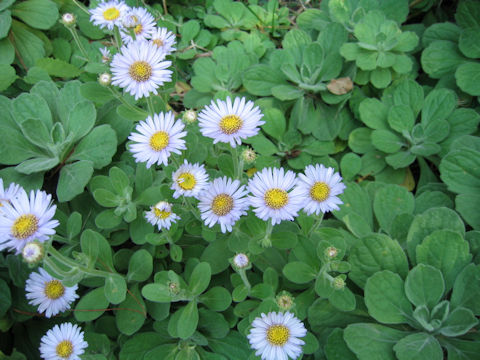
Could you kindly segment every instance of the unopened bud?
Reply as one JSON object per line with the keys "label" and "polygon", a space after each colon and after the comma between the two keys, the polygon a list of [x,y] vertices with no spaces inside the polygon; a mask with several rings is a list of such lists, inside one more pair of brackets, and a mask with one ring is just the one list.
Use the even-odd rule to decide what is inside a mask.
{"label": "unopened bud", "polygon": [[276,300],[276,302],[280,310],[287,311],[291,309],[294,305],[294,299],[291,295],[291,294],[286,291],[282,291],[281,293],[277,295]]}
{"label": "unopened bud", "polygon": [[171,281],[171,282],[168,283],[168,287],[171,294],[173,295],[177,295],[180,291],[179,284],[176,282]]}
{"label": "unopened bud", "polygon": [[104,74],[100,74],[98,78],[98,82],[103,86],[107,86],[110,85],[112,78],[112,76],[108,73],[102,73]]}
{"label": "unopened bud", "polygon": [[74,26],[76,23],[76,16],[71,13],[66,13],[62,15],[61,21],[65,26],[70,27]]}
{"label": "unopened bud", "polygon": [[337,248],[331,246],[326,249],[325,250],[325,256],[330,259],[334,259],[337,256],[338,252]]}
{"label": "unopened bud", "polygon": [[245,268],[249,265],[250,261],[247,255],[243,253],[236,254],[233,260],[233,264],[238,268],[241,269]]}
{"label": "unopened bud", "polygon": [[244,149],[241,155],[245,163],[250,164],[254,162],[256,158],[256,154],[254,150],[250,148],[246,147],[248,148]]}
{"label": "unopened bud", "polygon": [[333,283],[333,287],[337,290],[342,290],[345,286],[346,284],[344,278],[340,276],[338,276],[334,278]]}
{"label": "unopened bud", "polygon": [[183,117],[183,121],[186,123],[194,123],[197,119],[197,113],[193,110],[188,110],[184,112]]}
{"label": "unopened bud", "polygon": [[102,55],[102,60],[101,58],[102,63],[106,64],[110,62],[111,58],[111,54],[107,47],[99,49]]}
{"label": "unopened bud", "polygon": [[37,264],[43,259],[44,255],[44,248],[43,244],[37,241],[32,241],[27,243],[24,247],[22,251],[22,256],[24,261],[30,265],[33,265]]}

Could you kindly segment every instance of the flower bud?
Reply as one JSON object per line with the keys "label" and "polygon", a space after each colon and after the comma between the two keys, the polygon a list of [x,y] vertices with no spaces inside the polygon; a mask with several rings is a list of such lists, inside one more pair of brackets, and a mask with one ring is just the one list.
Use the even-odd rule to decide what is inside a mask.
{"label": "flower bud", "polygon": [[280,310],[285,311],[289,311],[294,305],[294,299],[289,292],[285,291],[282,291],[282,292],[278,294],[276,298],[276,302]]}
{"label": "flower bud", "polygon": [[108,73],[103,73],[98,76],[98,81],[102,86],[106,86],[110,85],[112,78],[112,76]]}
{"label": "flower bud", "polygon": [[70,13],[67,13],[63,14],[61,19],[60,22],[64,24],[67,27],[71,27],[75,26],[76,22],[76,18],[74,14]]}
{"label": "flower bud", "polygon": [[250,261],[247,255],[243,253],[238,253],[233,259],[233,265],[239,269],[243,269],[247,267],[250,263]]}
{"label": "flower bud", "polygon": [[250,164],[254,162],[256,158],[256,154],[254,150],[250,148],[247,147],[247,148],[243,150],[242,155],[241,153],[242,158],[246,164]]}
{"label": "flower bud", "polygon": [[197,119],[197,113],[193,110],[188,110],[184,112],[183,117],[183,121],[186,123],[194,123]]}
{"label": "flower bud", "polygon": [[331,246],[326,249],[325,250],[325,256],[330,259],[334,259],[337,256],[338,252],[337,248]]}
{"label": "flower bud", "polygon": [[104,47],[106,48],[103,48],[99,49],[102,55],[102,60],[101,58],[102,63],[106,64],[110,62],[111,58],[111,54],[108,48]]}
{"label": "flower bud", "polygon": [[342,276],[338,276],[334,278],[333,283],[333,287],[337,290],[342,290],[345,286],[346,285],[345,280]]}
{"label": "flower bud", "polygon": [[35,241],[28,242],[24,247],[22,250],[22,256],[24,261],[30,265],[35,265],[39,263],[43,258],[45,253],[43,244],[38,241],[33,240]]}
{"label": "flower bud", "polygon": [[169,284],[168,285],[169,291],[171,295],[176,295],[180,292],[180,288],[179,283],[171,281],[167,283]]}

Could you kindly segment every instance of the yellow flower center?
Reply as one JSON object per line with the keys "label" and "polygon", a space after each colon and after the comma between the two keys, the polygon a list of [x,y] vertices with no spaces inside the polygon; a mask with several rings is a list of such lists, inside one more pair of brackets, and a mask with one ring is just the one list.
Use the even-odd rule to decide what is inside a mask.
{"label": "yellow flower center", "polygon": [[164,44],[164,42],[160,39],[154,39],[152,42],[158,47],[162,47]]}
{"label": "yellow flower center", "polygon": [[132,79],[138,82],[144,82],[151,78],[152,72],[152,68],[150,64],[144,61],[136,61],[130,66],[129,70],[129,74]]}
{"label": "yellow flower center", "polygon": [[135,26],[134,29],[134,33],[137,35],[141,34],[143,30],[143,25],[141,24],[139,24]]}
{"label": "yellow flower center", "polygon": [[250,177],[251,177],[258,171],[257,168],[253,167],[249,169],[246,172],[247,176]]}
{"label": "yellow flower center", "polygon": [[151,136],[149,143],[151,148],[155,151],[160,151],[166,148],[169,143],[169,136],[167,132],[163,131],[158,131]]}
{"label": "yellow flower center", "polygon": [[67,340],[62,340],[56,347],[56,353],[59,357],[67,359],[68,358],[72,355],[73,351],[73,345],[71,341]]}
{"label": "yellow flower center", "polygon": [[218,216],[223,216],[229,213],[233,208],[233,199],[230,195],[223,193],[225,194],[220,194],[218,195],[213,199],[211,207],[212,207],[212,212]]}
{"label": "yellow flower center", "polygon": [[182,174],[178,177],[177,182],[180,188],[184,190],[191,190],[195,187],[196,183],[196,180],[194,176],[190,173],[187,172]]}
{"label": "yellow flower center", "polygon": [[273,209],[278,209],[282,208],[286,205],[287,205],[289,199],[288,197],[288,193],[284,190],[276,188],[272,189],[270,189],[265,192],[264,199],[266,205]]}
{"label": "yellow flower center", "polygon": [[65,289],[65,288],[62,283],[58,280],[52,280],[48,282],[46,282],[44,292],[46,296],[50,299],[55,300],[59,298],[64,295]]}
{"label": "yellow flower center", "polygon": [[219,125],[222,132],[229,135],[235,133],[242,127],[243,123],[242,119],[239,116],[235,115],[228,115],[223,117],[220,121]]}
{"label": "yellow flower center", "polygon": [[161,210],[155,207],[154,208],[154,213],[157,218],[164,219],[168,218],[171,214],[171,211]]}
{"label": "yellow flower center", "polygon": [[25,214],[27,215],[22,215],[16,219],[12,226],[11,231],[13,236],[18,239],[25,239],[31,236],[37,231],[38,227],[38,219],[35,215],[31,214]]}
{"label": "yellow flower center", "polygon": [[290,333],[288,328],[286,326],[282,325],[273,325],[268,328],[267,333],[267,339],[270,344],[276,346],[282,346],[286,344],[289,338]]}
{"label": "yellow flower center", "polygon": [[311,187],[310,191],[310,195],[312,199],[316,201],[321,202],[325,201],[328,197],[330,193],[330,188],[326,183],[322,182],[315,182],[313,186]]}
{"label": "yellow flower center", "polygon": [[103,12],[103,16],[105,20],[110,21],[116,20],[120,15],[120,11],[117,9],[113,7],[108,9]]}

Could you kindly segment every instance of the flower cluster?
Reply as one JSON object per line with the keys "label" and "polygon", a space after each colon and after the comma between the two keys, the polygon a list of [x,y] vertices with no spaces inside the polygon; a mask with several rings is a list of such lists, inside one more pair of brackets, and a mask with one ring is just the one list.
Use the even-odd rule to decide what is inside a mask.
{"label": "flower cluster", "polygon": [[110,1],[102,2],[96,7],[90,10],[92,23],[100,27],[117,33],[117,44],[120,51],[112,57],[108,48],[100,49],[102,57],[102,62],[107,63],[111,61],[110,67],[113,74],[111,84],[122,88],[137,99],[150,96],[150,94],[157,94],[157,89],[165,83],[172,80],[172,71],[168,69],[173,63],[165,58],[175,50],[175,35],[165,28],[157,28],[154,17],[146,10],[140,7],[131,8],[122,1],[116,0]]}
{"label": "flower cluster", "polygon": [[[267,167],[256,173],[246,186],[239,181],[224,177],[214,179],[210,182],[203,164],[191,164],[186,160],[173,174],[171,188],[174,192],[173,197],[193,197],[199,200],[198,206],[202,219],[207,226],[211,227],[218,223],[223,233],[232,231],[233,226],[248,210],[251,205],[257,217],[274,225],[284,220],[294,220],[301,208],[309,215],[323,213],[339,209],[338,205],[343,202],[337,197],[345,188],[340,175],[331,168],[327,168],[322,165],[307,166],[304,173],[298,176],[292,171]],[[233,149],[242,143],[242,140],[256,135],[264,123],[260,109],[251,101],[237,97],[233,101],[228,96],[226,101],[216,100],[199,113],[199,126],[202,134],[213,139],[214,143],[221,142],[230,144]],[[184,137],[186,136],[185,125],[179,120],[175,120],[172,112],[151,115],[136,126],[136,131],[128,138],[133,141],[129,148],[137,162],[145,162],[148,169],[154,164],[167,166],[169,157],[173,153],[179,154],[186,149]],[[171,211],[171,205],[164,201],[152,207],[146,215],[148,221],[159,228],[169,229],[171,224],[179,218]]]}

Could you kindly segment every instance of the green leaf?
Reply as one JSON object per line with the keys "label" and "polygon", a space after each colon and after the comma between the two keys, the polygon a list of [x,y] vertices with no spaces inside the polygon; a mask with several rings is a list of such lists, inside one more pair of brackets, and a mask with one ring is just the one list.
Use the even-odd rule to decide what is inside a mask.
{"label": "green leaf", "polygon": [[426,359],[435,360],[443,360],[443,353],[440,345],[433,335],[425,333],[415,333],[407,336],[400,340],[394,347],[395,353],[399,360],[422,360]]}
{"label": "green leaf", "polygon": [[349,324],[344,331],[344,338],[348,346],[355,354],[359,360],[396,360],[393,350],[395,344],[409,333],[376,324],[358,323],[358,324]]}
{"label": "green leaf", "polygon": [[455,18],[457,22],[461,27],[466,28],[471,27],[480,26],[480,8],[479,4],[475,1],[462,1],[458,6],[457,11],[455,14]]}
{"label": "green leaf", "polygon": [[257,64],[250,67],[244,72],[243,77],[243,84],[249,93],[259,96],[267,96],[272,95],[272,88],[285,83],[285,78],[280,71],[275,71],[272,67],[262,64]]}
{"label": "green leaf", "polygon": [[399,274],[403,278],[407,276],[408,272],[408,262],[404,252],[398,243],[387,236],[379,234],[372,234],[356,241],[350,251],[350,255],[348,260],[352,267],[349,276],[357,285],[363,288],[368,278],[377,272],[383,270],[389,270]]}
{"label": "green leaf", "polygon": [[267,134],[271,136],[277,140],[281,140],[282,137],[286,130],[286,120],[284,114],[279,109],[273,108],[269,108],[264,111],[264,116],[262,119],[266,123],[261,127]]}
{"label": "green leaf", "polygon": [[0,39],[2,39],[6,37],[7,36],[11,26],[12,21],[11,12],[8,10],[5,11],[0,13]]}
{"label": "green leaf", "polygon": [[172,300],[172,296],[166,284],[154,283],[145,285],[142,289],[142,296],[146,299],[154,302],[163,303],[170,303]]}
{"label": "green leaf", "polygon": [[82,139],[75,149],[75,150],[69,160],[71,161],[78,160],[88,160],[92,162],[95,169],[99,169],[109,164],[117,149],[117,139],[115,131],[108,125],[101,125],[96,127],[86,136]]}
{"label": "green leaf", "polygon": [[216,311],[224,311],[231,305],[232,297],[229,291],[223,287],[218,286],[212,288],[199,296],[198,300],[211,310]]}
{"label": "green leaf", "polygon": [[82,234],[80,239],[81,251],[91,259],[91,263],[94,264],[98,256],[99,249],[98,238],[99,234],[87,228]]}
{"label": "green leaf", "polygon": [[367,280],[365,287],[365,303],[368,309],[369,314],[378,321],[387,324],[398,324],[410,322],[413,314],[411,305],[404,292],[404,283],[399,275],[388,270],[384,270],[376,273]]}
{"label": "green leaf", "polygon": [[458,86],[465,92],[471,95],[480,96],[480,87],[479,83],[480,79],[480,64],[478,63],[469,62],[459,66],[455,73],[455,77],[457,81]]}
{"label": "green leaf", "polygon": [[337,328],[332,331],[328,337],[325,347],[325,353],[328,360],[357,360],[354,354],[348,347],[344,339],[344,330]]}
{"label": "green leaf", "polygon": [[92,161],[78,161],[64,166],[63,166],[60,172],[57,188],[57,195],[60,202],[68,201],[72,199],[76,196],[84,192],[84,188],[88,183],[93,173]]}
{"label": "green leaf", "polygon": [[51,158],[47,157],[39,156],[34,158],[24,161],[15,167],[15,170],[21,173],[29,175],[36,172],[40,172],[52,169],[55,166],[61,161],[56,157]]}
{"label": "green leaf", "polygon": [[139,249],[134,253],[130,259],[129,263],[127,276],[126,280],[129,282],[134,281],[140,282],[144,281],[148,279],[152,273],[153,269],[153,259],[151,255],[147,250],[143,249]]}
{"label": "green leaf", "polygon": [[467,223],[475,229],[480,229],[480,214],[476,210],[480,204],[480,195],[468,194],[459,194],[455,199],[455,207],[456,209]]}
{"label": "green leaf", "polygon": [[0,279],[0,317],[2,317],[6,314],[12,303],[11,294],[10,289],[7,283],[2,279]]}
{"label": "green leaf", "polygon": [[362,101],[359,108],[360,118],[366,125],[372,129],[388,129],[387,119],[388,115],[388,108],[381,102],[377,99],[373,98],[369,98]]}
{"label": "green leaf", "polygon": [[291,281],[297,284],[301,284],[308,283],[317,277],[317,271],[304,262],[294,262],[296,261],[286,264],[282,271],[286,278]]}
{"label": "green leaf", "polygon": [[59,59],[47,58],[43,58],[36,61],[36,66],[43,69],[47,71],[47,73],[51,76],[65,78],[71,78],[79,76],[81,72],[77,67],[64,61]]}
{"label": "green leaf", "polygon": [[211,276],[211,269],[209,264],[205,262],[200,262],[193,270],[188,283],[189,284],[188,289],[191,295],[195,296],[199,295],[204,292],[207,288],[210,282]]}
{"label": "green leaf", "polygon": [[480,297],[480,268],[472,263],[466,266],[458,275],[455,280],[450,300],[451,305],[455,308],[462,307],[467,308],[473,311],[475,315],[480,315],[480,304],[478,300]]}
{"label": "green leaf", "polygon": [[340,290],[336,290],[329,296],[329,300],[332,305],[336,308],[342,311],[353,311],[356,307],[356,302],[355,295],[346,287]]}
{"label": "green leaf", "polygon": [[115,304],[119,304],[125,300],[126,296],[127,288],[125,280],[122,275],[116,274],[112,274],[105,278],[104,294],[110,303]]}
{"label": "green leaf", "polygon": [[444,120],[453,112],[457,105],[457,97],[453,91],[446,89],[437,89],[432,91],[431,91],[425,99],[425,102],[422,110],[421,121],[422,125],[425,127],[430,124],[439,124],[439,121]]}
{"label": "green leaf", "polygon": [[34,28],[46,30],[52,27],[56,22],[58,18],[58,10],[56,5],[53,1],[47,0],[29,0],[17,3],[13,6],[12,11],[13,15],[19,18],[27,24]]}
{"label": "green leaf", "polygon": [[17,76],[15,70],[12,66],[5,64],[0,64],[0,91],[4,91],[5,90],[16,80]]}
{"label": "green leaf", "polygon": [[392,79],[392,75],[390,69],[386,68],[377,68],[371,72],[370,75],[370,80],[373,85],[377,88],[379,89],[383,89],[385,88],[391,83]]}
{"label": "green leaf", "polygon": [[136,285],[131,288],[129,293],[125,300],[120,304],[119,303],[119,308],[129,310],[117,310],[115,316],[116,324],[119,331],[123,334],[129,336],[137,332],[143,325],[146,319],[145,308],[145,304],[142,298],[138,289],[138,285]]}
{"label": "green leaf", "polygon": [[178,336],[182,339],[187,339],[192,336],[195,331],[197,327],[199,318],[197,306],[196,301],[190,301],[187,305],[180,310],[180,315],[178,320],[177,327]]}
{"label": "green leaf", "polygon": [[[423,106],[424,100],[424,93],[423,89],[417,82],[410,80],[402,80],[395,89],[393,93],[393,99],[394,105],[405,105],[413,111],[414,120],[416,118]],[[410,116],[409,114],[406,116]]]}
{"label": "green leaf", "polygon": [[27,119],[21,123],[20,127],[25,137],[32,143],[43,149],[49,149],[53,142],[52,138],[49,131],[46,126],[41,120],[37,119]]}
{"label": "green leaf", "polygon": [[342,157],[340,164],[340,167],[343,178],[347,180],[352,180],[356,174],[360,172],[362,164],[361,159],[359,156],[354,153],[351,152],[346,154]]}
{"label": "green leaf", "polygon": [[442,274],[439,270],[431,266],[423,264],[419,264],[411,270],[408,275],[405,282],[405,291],[406,295],[412,304],[413,304],[417,307],[424,305],[431,309],[440,301],[444,293],[445,286]]}
{"label": "green leaf", "polygon": [[454,73],[454,72],[459,65],[465,61],[465,58],[458,52],[457,44],[450,41],[440,41],[434,41],[422,52],[421,59],[422,69],[434,79],[439,79],[445,75]]}
{"label": "green leaf", "polygon": [[262,135],[260,134],[248,139],[250,144],[251,144],[255,151],[259,153],[260,155],[267,156],[275,154],[278,150],[274,143],[273,143]]}
{"label": "green leaf", "polygon": [[36,119],[41,120],[47,129],[50,130],[53,125],[52,116],[47,102],[40,95],[26,93],[22,93],[21,95],[16,98],[11,102],[12,106],[12,114],[16,121],[19,125],[28,119]]}
{"label": "green leaf", "polygon": [[389,155],[385,157],[385,161],[391,166],[395,169],[399,169],[407,167],[416,160],[416,156],[409,151],[401,151],[391,155]]}
{"label": "green leaf", "polygon": [[446,286],[446,291],[450,290],[458,273],[471,261],[472,256],[469,252],[469,246],[459,233],[451,230],[437,230],[426,237],[421,244],[417,246],[416,251],[417,262],[431,265],[442,271]]}
{"label": "green leaf", "polygon": [[120,349],[119,356],[119,360],[136,360],[143,359],[144,355],[150,351],[166,341],[166,338],[161,336],[156,332],[143,332],[133,336],[124,343]]}
{"label": "green leaf", "polygon": [[105,311],[108,306],[109,302],[105,296],[103,287],[99,287],[95,289],[90,291],[80,299],[75,308],[74,315],[76,320],[82,322],[91,321],[96,319],[102,315]]}
{"label": "green leaf", "polygon": [[84,136],[91,130],[95,123],[96,117],[96,113],[95,106],[91,102],[87,101],[84,101],[77,103],[68,116],[67,120],[65,124],[65,130],[69,133],[73,133],[72,143],[80,139]]}
{"label": "green leaf", "polygon": [[441,326],[440,333],[445,336],[454,337],[460,336],[465,334],[472,328],[478,324],[479,322],[471,310],[465,308],[459,307],[449,314],[448,318],[446,320]]}
{"label": "green leaf", "polygon": [[459,42],[459,47],[462,53],[466,56],[473,59],[480,58],[480,46],[476,40],[476,38],[480,30],[479,26],[465,29],[461,32]]}
{"label": "green leaf", "polygon": [[395,153],[399,151],[405,144],[403,139],[399,136],[392,132],[388,130],[380,129],[382,130],[374,130],[371,135],[372,144],[379,150],[388,153]]}
{"label": "green leaf", "polygon": [[21,23],[13,19],[12,24],[11,32],[13,40],[15,44],[15,48],[18,52],[23,60],[24,63],[27,68],[33,67],[38,59],[43,58],[45,55],[44,43],[42,40],[29,30],[29,28],[22,23]]}
{"label": "green leaf", "polygon": [[298,88],[291,85],[278,85],[271,88],[272,94],[275,97],[282,101],[293,100],[297,99],[303,96],[304,95],[304,91],[302,89],[298,89]]}
{"label": "green leaf", "polygon": [[416,258],[416,247],[430,234],[439,229],[447,229],[455,231],[463,236],[465,233],[465,227],[463,222],[456,212],[447,208],[442,207],[440,208],[434,208],[427,210],[422,214],[416,216],[411,225],[407,237],[407,246],[408,254],[413,264],[419,262]]}
{"label": "green leaf", "polygon": [[403,187],[397,185],[389,184],[378,190],[375,194],[373,206],[375,215],[382,229],[389,233],[390,233],[393,221],[397,215],[404,214],[412,214],[413,212],[415,203],[414,196]]}
{"label": "green leaf", "polygon": [[405,132],[411,132],[415,123],[415,118],[413,113],[411,109],[408,105],[402,105],[396,105],[390,108],[388,115],[388,122],[391,128],[396,131],[400,133]]}

